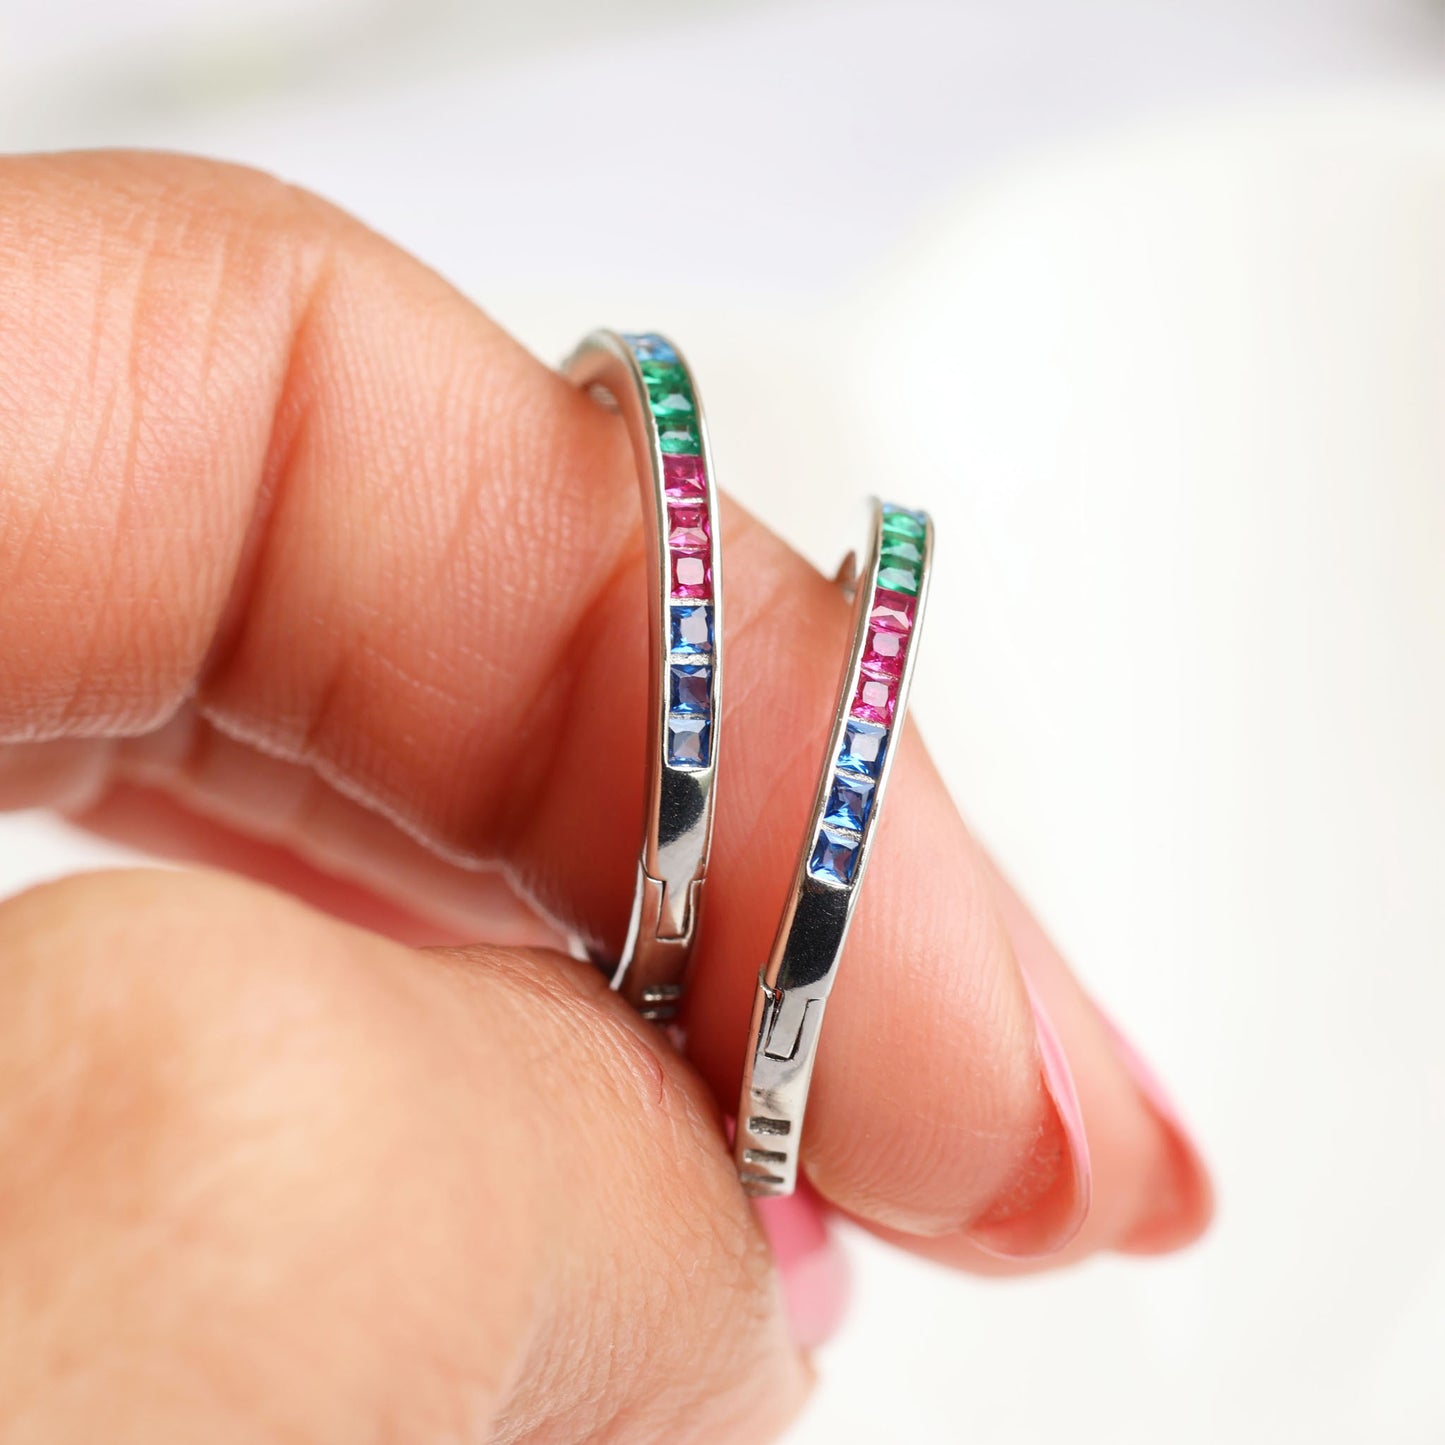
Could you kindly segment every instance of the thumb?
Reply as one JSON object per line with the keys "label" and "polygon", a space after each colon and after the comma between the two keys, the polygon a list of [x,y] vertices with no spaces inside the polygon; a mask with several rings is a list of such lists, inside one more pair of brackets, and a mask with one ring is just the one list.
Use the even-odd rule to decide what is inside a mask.
{"label": "thumb", "polygon": [[589,972],[553,956],[480,949],[421,954],[314,914],[286,898],[216,874],[135,872],[69,879],[0,906],[0,1381],[0,1435],[8,1442],[298,1439],[758,1442],[774,1437],[802,1403],[809,1372],[788,1336],[765,1246],[732,1176],[716,1119],[686,1067],[647,1035]]}

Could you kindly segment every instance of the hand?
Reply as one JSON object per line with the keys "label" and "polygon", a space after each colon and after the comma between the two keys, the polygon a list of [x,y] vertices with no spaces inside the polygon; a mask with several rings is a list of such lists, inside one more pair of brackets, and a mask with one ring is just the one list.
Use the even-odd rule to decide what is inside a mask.
{"label": "hand", "polygon": [[[64,881],[0,907],[0,1431],[7,1441],[485,1439],[752,1442],[771,1437],[808,1388],[757,1226],[733,1179],[718,1110],[734,1101],[757,964],[767,954],[812,790],[848,620],[838,593],[750,516],[727,508],[728,752],[688,1022],[690,1068],[579,964],[520,944],[549,936],[516,892],[588,936],[617,943],[625,927],[641,814],[646,621],[639,504],[619,423],[524,352],[436,277],[321,202],[249,172],[173,158],[86,155],[0,161],[0,804],[53,806],[162,852],[198,853],[320,903],[332,917],[238,878],[200,872],[117,874]],[[960,1267],[1007,1273],[1115,1250],[1169,1250],[1197,1235],[1210,1211],[1204,1170],[1155,1090],[966,831],[910,725],[813,1083],[804,1165],[822,1200],[907,1248]],[[480,937],[496,944],[425,951],[405,943]]]}

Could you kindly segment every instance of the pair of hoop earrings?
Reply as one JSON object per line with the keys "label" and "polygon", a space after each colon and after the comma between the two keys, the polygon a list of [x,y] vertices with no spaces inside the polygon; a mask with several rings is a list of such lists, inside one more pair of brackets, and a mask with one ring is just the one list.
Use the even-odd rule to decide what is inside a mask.
{"label": "pair of hoop earrings", "polygon": [[[675,1018],[684,992],[712,838],[723,675],[722,581],[716,486],[698,391],[681,353],[662,336],[600,330],[587,336],[563,368],[568,377],[616,409],[625,422],[640,480],[649,540],[650,594],[648,801],[631,922],[620,958],[597,961],[610,973],[611,985],[645,1016],[663,1023]],[[934,529],[927,514],[875,501],[865,563],[850,553],[838,577],[855,606],[854,633],[807,831],[769,960],[759,972],[735,1137],[736,1162],[743,1187],[753,1195],[787,1195],[795,1189],[800,1138],[825,1005],[834,982],[891,769],[893,742],[904,720],[929,582]]]}

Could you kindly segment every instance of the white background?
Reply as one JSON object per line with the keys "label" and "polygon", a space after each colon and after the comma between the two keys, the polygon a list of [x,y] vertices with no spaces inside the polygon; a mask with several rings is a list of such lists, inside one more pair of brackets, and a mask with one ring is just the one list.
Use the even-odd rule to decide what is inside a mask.
{"label": "white background", "polygon": [[[1209,1241],[1176,1261],[1102,1260],[1065,1276],[999,1286],[946,1276],[852,1238],[858,1299],[794,1442],[1438,1442],[1445,1440],[1445,1072],[1439,1036],[1445,1011],[1445,99],[1445,12],[1427,0],[1022,0],[942,4],[539,4],[53,0],[0,15],[0,143],[9,148],[136,143],[254,161],[330,195],[433,263],[549,357],[597,322],[675,331],[702,376],[725,484],[828,565],[836,549],[809,520],[874,487],[932,506],[946,548],[916,707],[962,806],[1034,899],[1087,981],[1160,1067],[1216,1165],[1223,1209]],[[9,887],[110,854],[43,819],[0,823],[0,881]]]}

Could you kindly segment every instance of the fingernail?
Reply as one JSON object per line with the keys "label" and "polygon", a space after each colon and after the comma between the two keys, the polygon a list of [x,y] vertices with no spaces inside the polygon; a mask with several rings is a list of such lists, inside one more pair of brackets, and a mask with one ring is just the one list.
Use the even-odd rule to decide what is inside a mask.
{"label": "fingernail", "polygon": [[1099,1005],[1094,1004],[1119,1059],[1144,1102],[1168,1137],[1173,1175],[1145,1217],[1131,1229],[1120,1247],[1128,1252],[1151,1253],[1175,1248],[1198,1235],[1208,1222],[1213,1209],[1212,1185],[1203,1156],[1171,1097],[1154,1070],[1130,1040]]}
{"label": "fingernail", "polygon": [[845,1314],[849,1295],[849,1277],[845,1255],[826,1225],[819,1200],[804,1186],[790,1197],[756,1199],[752,1203],[770,1244],[782,1284],[785,1308],[796,1343],[806,1352],[816,1348],[834,1335]]}
{"label": "fingernail", "polygon": [[1042,1258],[1060,1251],[1076,1236],[1087,1217],[1091,1203],[1092,1173],[1087,1137],[1077,1092],[1062,1044],[1040,997],[1025,979],[1035,1023],[1041,1080],[1054,1112],[1054,1127],[1045,1130],[1030,1168],[1006,1198],[996,1203],[989,1215],[969,1228],[970,1239],[986,1252],[1008,1259]]}

